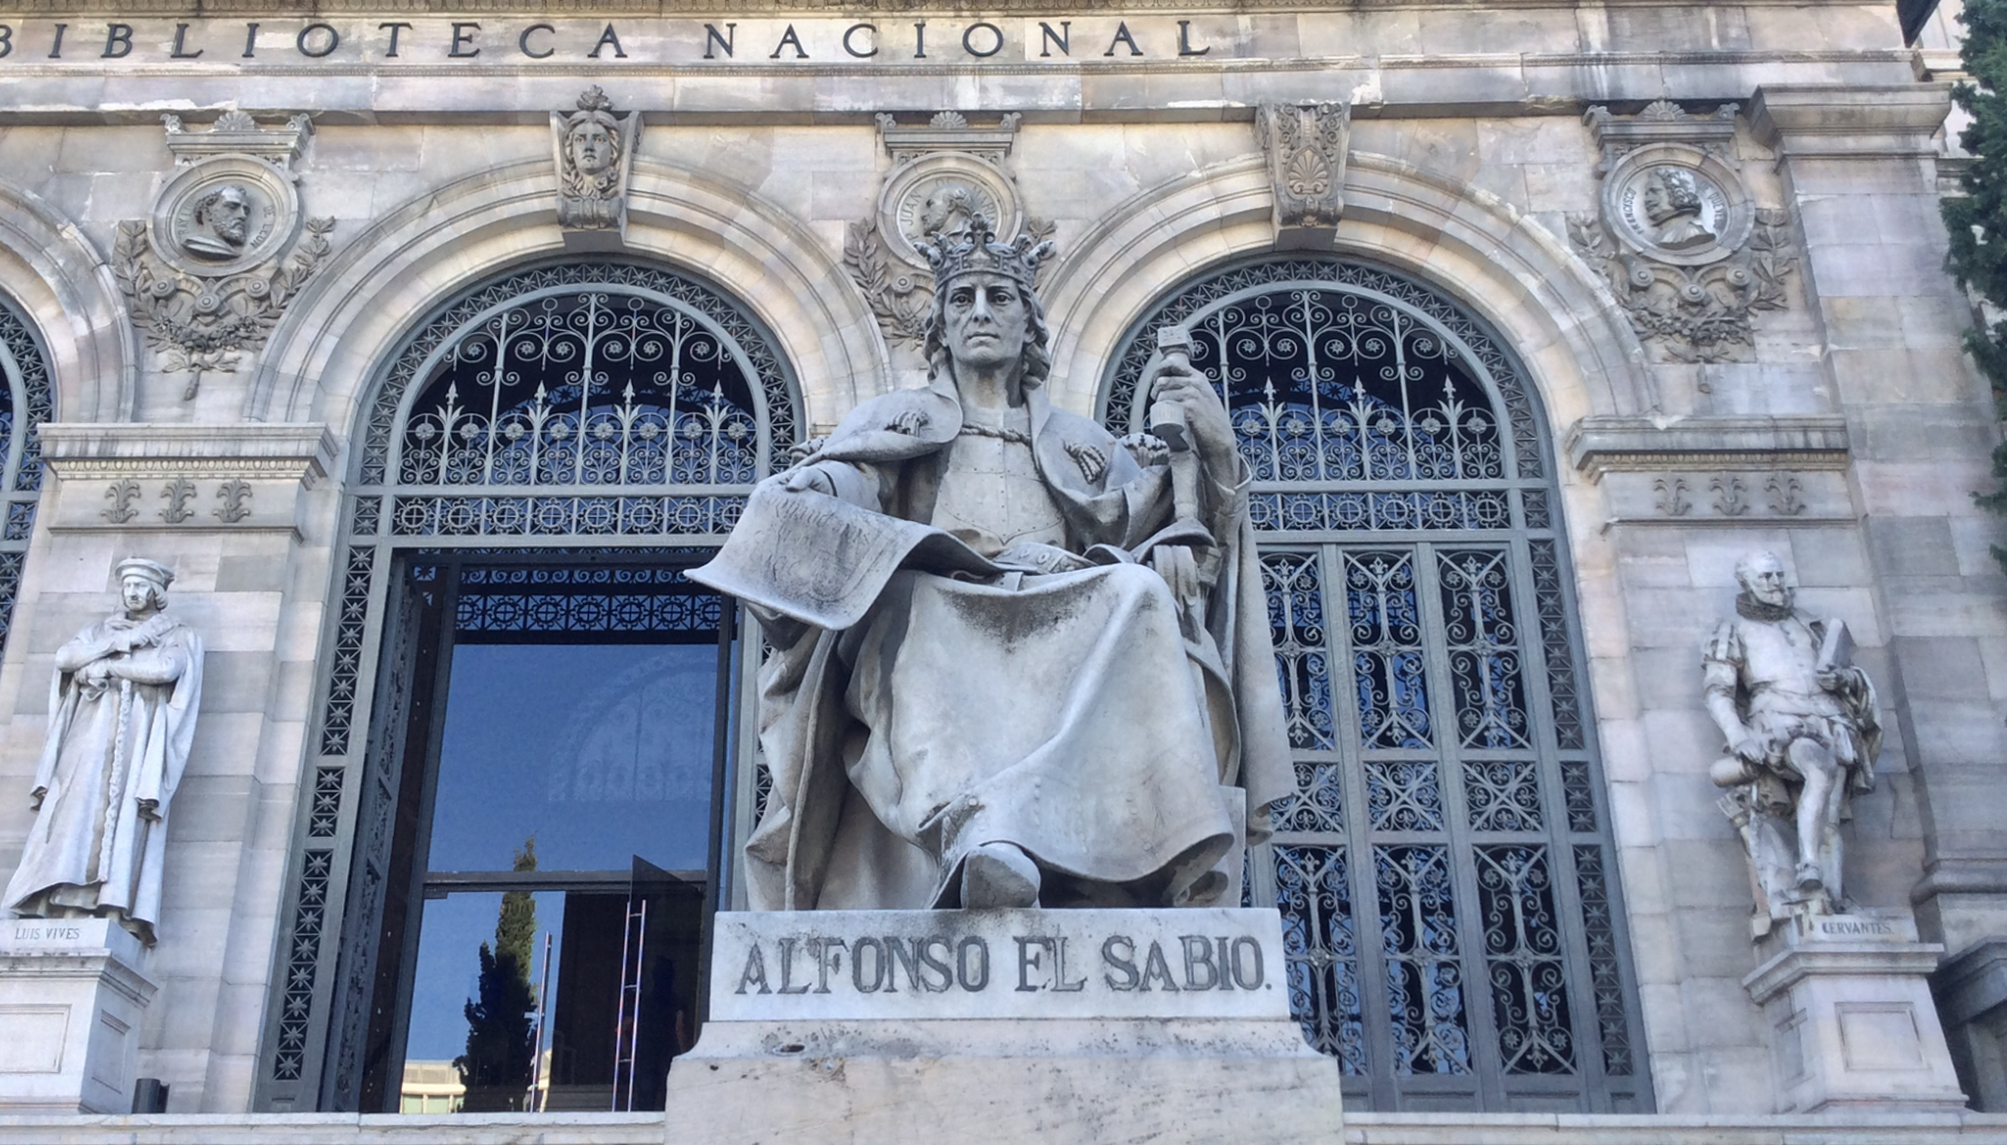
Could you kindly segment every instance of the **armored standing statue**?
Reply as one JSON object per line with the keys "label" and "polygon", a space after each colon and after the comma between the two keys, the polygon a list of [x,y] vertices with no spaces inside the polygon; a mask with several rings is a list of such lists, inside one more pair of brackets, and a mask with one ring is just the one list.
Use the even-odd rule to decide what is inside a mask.
{"label": "armored standing statue", "polygon": [[1092,420],[1054,408],[1048,397],[1047,326],[1033,287],[1043,245],[1001,243],[979,215],[961,237],[939,235],[925,248],[937,285],[925,344],[932,366],[930,385],[866,401],[792,469],[762,484],[717,560],[692,575],[756,605],[775,649],[763,669],[760,748],[775,781],[764,818],[745,848],[754,909],[1113,906],[1151,907],[1238,901],[1241,845],[1267,832],[1267,807],[1293,790],[1262,588],[1231,429],[1220,397],[1178,354],[1168,354],[1150,377],[1154,421],[1180,426],[1175,443],[1142,434],[1119,440]]}
{"label": "armored standing statue", "polygon": [[1744,558],[1735,569],[1741,588],[1734,618],[1722,622],[1706,645],[1703,658],[1706,707],[1725,737],[1729,755],[1715,762],[1710,773],[1716,785],[1730,789],[1721,804],[1742,835],[1768,918],[1783,918],[1794,912],[1819,914],[1845,911],[1841,826],[1853,793],[1871,790],[1881,738],[1873,687],[1864,671],[1851,664],[1851,644],[1841,621],[1808,619],[1795,609],[1780,560],[1773,554],[1759,551]]}
{"label": "armored standing statue", "polygon": [[196,633],[163,612],[173,571],[151,560],[132,558],[117,565],[123,611],[84,630],[57,651],[47,740],[30,796],[37,811],[21,863],[1,900],[20,917],[113,916],[150,946],[160,911],[163,860],[170,803],[188,758],[200,696],[203,648]]}

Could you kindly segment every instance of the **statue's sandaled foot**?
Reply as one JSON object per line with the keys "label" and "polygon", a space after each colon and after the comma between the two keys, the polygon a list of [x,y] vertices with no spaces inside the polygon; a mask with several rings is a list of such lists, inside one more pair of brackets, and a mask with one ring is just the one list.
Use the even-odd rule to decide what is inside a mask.
{"label": "statue's sandaled foot", "polygon": [[1019,847],[1006,843],[988,843],[970,852],[964,860],[961,879],[961,898],[964,909],[1000,909],[1037,907],[1042,881],[1037,866]]}
{"label": "statue's sandaled foot", "polygon": [[1823,888],[1823,874],[1818,864],[1810,862],[1801,862],[1796,869],[1796,884],[1798,889],[1806,891],[1816,891]]}

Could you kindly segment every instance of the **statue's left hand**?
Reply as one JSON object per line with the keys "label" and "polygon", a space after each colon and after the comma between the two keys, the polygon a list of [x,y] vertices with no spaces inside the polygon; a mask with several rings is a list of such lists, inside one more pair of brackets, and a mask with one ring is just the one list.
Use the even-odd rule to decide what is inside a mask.
{"label": "statue's left hand", "polygon": [[47,787],[39,786],[30,791],[30,811],[39,811],[47,794]]}
{"label": "statue's left hand", "polygon": [[1166,362],[1160,366],[1152,385],[1151,401],[1176,401],[1184,407],[1187,425],[1192,433],[1202,462],[1217,473],[1232,474],[1235,460],[1235,447],[1232,430],[1226,409],[1210,382],[1190,366],[1177,362]]}
{"label": "statue's left hand", "polygon": [[142,818],[154,822],[160,821],[158,800],[149,799],[140,799],[136,801],[138,811]]}

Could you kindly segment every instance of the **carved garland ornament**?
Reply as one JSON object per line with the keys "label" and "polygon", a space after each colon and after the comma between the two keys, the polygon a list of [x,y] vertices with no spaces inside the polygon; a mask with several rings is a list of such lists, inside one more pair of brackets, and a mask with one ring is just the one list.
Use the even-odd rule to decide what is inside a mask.
{"label": "carved garland ornament", "polygon": [[[183,399],[194,397],[203,371],[235,371],[245,353],[258,351],[290,300],[318,268],[330,249],[331,218],[303,219],[293,175],[284,167],[308,130],[299,116],[281,130],[264,131],[240,113],[232,113],[203,135],[187,134],[177,116],[165,117],[176,155],[208,155],[184,166],[164,187],[152,218],[118,223],[112,269],[123,293],[132,301],[135,321],[163,371],[193,373]],[[190,143],[218,134],[247,151],[210,154]],[[267,135],[284,141],[260,143]]]}
{"label": "carved garland ornament", "polygon": [[1787,211],[1755,208],[1735,171],[1722,159],[1724,128],[1732,132],[1732,116],[1693,117],[1663,100],[1632,121],[1614,120],[1604,108],[1593,108],[1586,118],[1596,132],[1606,157],[1600,213],[1568,216],[1571,245],[1606,279],[1638,334],[1662,361],[1718,362],[1746,360],[1753,349],[1754,314],[1786,307],[1785,278],[1797,269]]}
{"label": "carved garland ornament", "polygon": [[924,127],[900,126],[889,113],[878,116],[881,135],[894,159],[873,217],[848,225],[843,260],[890,342],[921,346],[933,299],[932,280],[918,245],[936,236],[965,241],[974,218],[993,220],[999,242],[1025,237],[1036,245],[1050,238],[1055,226],[1023,215],[1014,178],[1003,166],[1019,121],[1015,113],[1004,116],[996,127],[971,128],[960,113],[942,111]]}

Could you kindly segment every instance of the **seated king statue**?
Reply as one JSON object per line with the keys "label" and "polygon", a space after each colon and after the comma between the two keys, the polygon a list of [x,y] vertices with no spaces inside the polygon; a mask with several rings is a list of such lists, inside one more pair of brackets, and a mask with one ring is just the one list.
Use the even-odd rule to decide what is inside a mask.
{"label": "seated king statue", "polygon": [[1239,905],[1243,845],[1267,836],[1269,805],[1294,791],[1264,594],[1229,417],[1215,389],[1179,354],[1163,353],[1147,380],[1152,424],[1182,428],[1121,438],[1048,400],[1048,326],[1033,285],[1048,244],[1000,242],[981,217],[965,233],[924,244],[936,287],[925,343],[930,384],[866,400],[791,468],[761,483],[717,558],[691,575],[751,604],[773,648],[761,670],[759,748],[774,785],[744,853],[753,909],[892,909]]}

